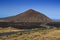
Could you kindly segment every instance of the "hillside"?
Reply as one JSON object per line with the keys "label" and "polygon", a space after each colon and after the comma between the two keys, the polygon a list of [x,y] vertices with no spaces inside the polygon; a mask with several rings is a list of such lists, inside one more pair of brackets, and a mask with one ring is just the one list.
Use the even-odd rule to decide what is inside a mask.
{"label": "hillside", "polygon": [[43,14],[32,9],[30,9],[26,11],[14,16],[10,17],[6,19],[5,20],[5,21],[10,22],[48,22],[52,21],[50,18]]}

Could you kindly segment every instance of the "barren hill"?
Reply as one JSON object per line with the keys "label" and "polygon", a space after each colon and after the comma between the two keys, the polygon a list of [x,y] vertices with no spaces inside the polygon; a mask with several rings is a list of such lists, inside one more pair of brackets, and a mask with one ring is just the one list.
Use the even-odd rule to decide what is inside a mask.
{"label": "barren hill", "polygon": [[52,20],[43,14],[32,9],[30,9],[26,11],[15,16],[7,18],[7,19],[4,20],[7,22],[50,22]]}

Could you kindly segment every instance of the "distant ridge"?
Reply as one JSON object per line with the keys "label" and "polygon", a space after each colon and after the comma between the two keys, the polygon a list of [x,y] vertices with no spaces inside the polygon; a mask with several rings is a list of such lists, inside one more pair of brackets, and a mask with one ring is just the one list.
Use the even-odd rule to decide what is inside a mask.
{"label": "distant ridge", "polygon": [[50,18],[43,14],[32,9],[30,9],[26,11],[15,16],[9,17],[3,20],[6,22],[51,22],[52,20]]}

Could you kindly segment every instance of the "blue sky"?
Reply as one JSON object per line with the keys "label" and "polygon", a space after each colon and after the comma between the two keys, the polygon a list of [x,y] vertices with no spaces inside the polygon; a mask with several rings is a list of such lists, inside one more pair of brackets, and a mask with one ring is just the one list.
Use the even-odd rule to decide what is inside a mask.
{"label": "blue sky", "polygon": [[46,15],[52,19],[60,19],[60,0],[0,0],[0,18],[11,16],[16,15],[25,11],[29,9],[33,9],[42,13]]}

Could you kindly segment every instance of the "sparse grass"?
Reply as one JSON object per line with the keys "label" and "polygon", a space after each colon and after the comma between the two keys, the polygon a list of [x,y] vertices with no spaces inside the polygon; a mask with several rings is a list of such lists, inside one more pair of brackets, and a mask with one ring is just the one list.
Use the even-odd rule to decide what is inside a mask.
{"label": "sparse grass", "polygon": [[9,27],[7,28],[0,28],[0,33],[8,32],[12,32],[19,31],[19,29]]}
{"label": "sparse grass", "polygon": [[38,29],[36,30],[32,30],[28,32],[20,32],[16,34],[10,35],[12,36],[0,38],[1,40],[5,39],[6,40],[60,40],[60,30],[59,30],[55,28],[53,29],[46,29],[42,30]]}

